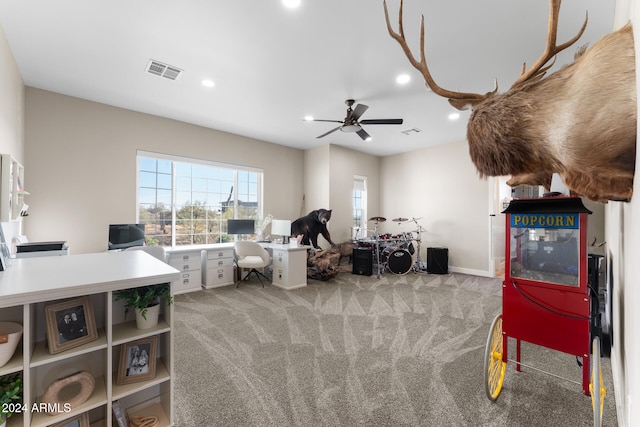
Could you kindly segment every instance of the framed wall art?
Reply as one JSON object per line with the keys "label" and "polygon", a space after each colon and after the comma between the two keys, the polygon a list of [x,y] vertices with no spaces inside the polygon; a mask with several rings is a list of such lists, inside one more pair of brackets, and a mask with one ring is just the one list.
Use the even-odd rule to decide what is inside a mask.
{"label": "framed wall art", "polygon": [[88,296],[45,306],[45,314],[47,326],[47,339],[50,354],[55,354],[86,343],[96,340],[98,337],[92,304],[90,298]]}
{"label": "framed wall art", "polygon": [[119,385],[151,379],[155,378],[157,347],[157,336],[152,336],[126,343],[121,346],[120,359],[116,383]]}

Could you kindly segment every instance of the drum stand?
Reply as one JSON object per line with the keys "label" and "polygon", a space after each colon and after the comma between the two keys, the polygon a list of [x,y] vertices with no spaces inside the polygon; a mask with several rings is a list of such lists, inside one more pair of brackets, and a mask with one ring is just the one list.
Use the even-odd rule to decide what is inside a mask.
{"label": "drum stand", "polygon": [[419,223],[418,225],[417,219],[414,218],[412,219],[417,226],[416,232],[417,234],[416,243],[417,241],[417,255],[415,263],[413,268],[414,272],[421,272],[426,270],[426,267],[424,270],[422,267],[423,262],[421,258],[421,232],[426,230]]}
{"label": "drum stand", "polygon": [[381,278],[382,271],[380,270],[382,269],[380,257],[380,240],[379,236],[377,232],[378,224],[381,222],[385,222],[387,218],[381,217],[373,217],[368,220],[374,222],[374,235],[373,235],[375,243],[374,244],[376,257],[377,271],[377,279]]}

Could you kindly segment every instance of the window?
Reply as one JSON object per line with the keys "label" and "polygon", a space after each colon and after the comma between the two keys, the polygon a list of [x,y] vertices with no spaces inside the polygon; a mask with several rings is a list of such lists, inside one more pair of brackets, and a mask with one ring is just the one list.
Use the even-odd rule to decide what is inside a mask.
{"label": "window", "polygon": [[352,238],[355,239],[366,237],[366,208],[367,204],[366,177],[358,176],[354,176],[353,193],[353,215]]}
{"label": "window", "polygon": [[152,153],[139,152],[137,157],[138,165],[138,222],[145,225],[145,233],[148,244],[174,247],[187,245],[221,243],[233,240],[234,236],[226,233],[228,219],[257,219],[261,216],[262,182],[262,172],[258,170]]}

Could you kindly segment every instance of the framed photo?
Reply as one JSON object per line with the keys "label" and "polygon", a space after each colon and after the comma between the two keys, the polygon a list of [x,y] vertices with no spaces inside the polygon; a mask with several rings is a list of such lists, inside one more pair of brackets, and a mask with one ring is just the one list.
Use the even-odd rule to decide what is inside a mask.
{"label": "framed photo", "polygon": [[89,296],[84,297],[50,305],[45,307],[45,314],[47,326],[47,336],[49,351],[50,354],[55,354],[86,343],[96,340],[98,337],[92,304]]}
{"label": "framed photo", "polygon": [[119,400],[113,402],[112,407],[114,418],[114,419],[117,423],[118,427],[128,427],[128,424],[124,409],[121,404]]}
{"label": "framed photo", "polygon": [[157,336],[152,336],[123,344],[121,347],[119,368],[116,383],[119,385],[156,378],[155,377],[156,360],[157,350]]}
{"label": "framed photo", "polygon": [[83,413],[75,416],[59,423],[52,425],[52,427],[90,427],[89,416],[87,411]]}

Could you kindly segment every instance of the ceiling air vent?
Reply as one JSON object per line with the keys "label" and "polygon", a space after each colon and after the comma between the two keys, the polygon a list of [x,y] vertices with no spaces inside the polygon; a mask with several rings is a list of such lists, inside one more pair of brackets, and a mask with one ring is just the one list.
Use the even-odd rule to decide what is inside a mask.
{"label": "ceiling air vent", "polygon": [[179,77],[183,70],[176,67],[165,64],[154,60],[150,60],[147,66],[147,72],[159,76],[167,78],[171,80],[175,80]]}
{"label": "ceiling air vent", "polygon": [[412,129],[408,129],[400,132],[403,133],[405,135],[409,135],[413,133],[417,133],[421,132],[421,129],[417,128],[410,128]]}

